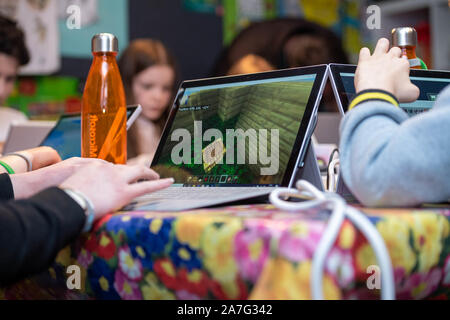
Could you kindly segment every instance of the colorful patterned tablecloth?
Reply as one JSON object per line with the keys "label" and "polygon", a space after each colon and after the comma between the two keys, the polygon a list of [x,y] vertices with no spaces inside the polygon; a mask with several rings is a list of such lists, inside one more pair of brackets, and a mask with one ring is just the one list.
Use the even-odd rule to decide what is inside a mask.
{"label": "colorful patterned tablecloth", "polygon": [[[244,299],[311,299],[310,284],[312,257],[327,222],[327,211],[294,213],[280,211],[269,205],[252,205],[174,213],[130,212],[109,215],[97,223],[93,232],[82,236],[76,243],[61,251],[53,265],[47,272],[25,280],[0,292],[0,298],[7,299]],[[366,212],[386,242],[392,261],[398,299],[448,299],[450,295],[450,210],[399,210],[361,209]],[[365,237],[347,220],[327,259],[324,280],[324,294],[326,299],[379,299],[380,289],[368,289],[367,282],[372,273],[367,267],[377,264],[374,254]],[[81,289],[68,289],[67,283],[74,283],[70,271],[76,266],[81,274]]]}

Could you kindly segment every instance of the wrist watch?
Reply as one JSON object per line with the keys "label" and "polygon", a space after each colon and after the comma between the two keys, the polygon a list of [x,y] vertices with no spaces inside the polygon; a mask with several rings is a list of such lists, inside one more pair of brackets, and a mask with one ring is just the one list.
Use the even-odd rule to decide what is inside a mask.
{"label": "wrist watch", "polygon": [[67,193],[71,198],[77,202],[84,211],[86,215],[86,219],[85,224],[82,230],[83,234],[85,232],[89,232],[91,229],[93,224],[95,213],[94,207],[91,201],[84,194],[79,191],[73,189],[67,188],[66,188],[61,189]]}

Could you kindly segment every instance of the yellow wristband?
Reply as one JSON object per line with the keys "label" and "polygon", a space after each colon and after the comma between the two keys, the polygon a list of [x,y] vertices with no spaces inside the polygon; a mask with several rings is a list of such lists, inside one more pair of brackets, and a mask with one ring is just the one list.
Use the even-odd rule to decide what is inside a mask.
{"label": "yellow wristband", "polygon": [[359,94],[354,98],[350,104],[348,109],[349,111],[357,105],[368,100],[382,100],[390,103],[398,107],[399,105],[398,101],[389,94],[384,92],[376,91],[369,91],[367,92],[363,92]]}

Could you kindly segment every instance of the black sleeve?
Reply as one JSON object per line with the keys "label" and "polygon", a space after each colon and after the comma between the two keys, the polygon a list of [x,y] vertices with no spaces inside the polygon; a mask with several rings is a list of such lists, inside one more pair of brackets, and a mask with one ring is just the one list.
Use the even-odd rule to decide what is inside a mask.
{"label": "black sleeve", "polygon": [[0,202],[3,201],[13,199],[14,197],[13,187],[10,179],[9,174],[0,174]]}
{"label": "black sleeve", "polygon": [[51,265],[58,252],[74,240],[80,234],[86,218],[83,209],[69,196],[61,189],[54,187],[45,190],[26,200],[4,202],[0,204],[0,287],[8,285],[30,275],[43,271]]}

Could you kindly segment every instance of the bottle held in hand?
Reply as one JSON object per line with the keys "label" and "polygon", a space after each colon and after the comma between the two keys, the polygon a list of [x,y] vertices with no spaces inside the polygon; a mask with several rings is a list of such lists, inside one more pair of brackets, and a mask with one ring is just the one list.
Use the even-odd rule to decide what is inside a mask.
{"label": "bottle held in hand", "polygon": [[417,41],[417,33],[415,29],[411,27],[400,27],[392,29],[391,33],[392,37],[392,46],[399,47],[402,51],[402,55],[407,57],[409,61],[411,69],[427,69],[426,65],[421,59],[417,57],[416,53]]}
{"label": "bottle held in hand", "polygon": [[114,35],[106,33],[101,33],[94,36],[92,40],[93,63],[92,63],[84,90],[82,101],[82,112],[81,151],[82,157],[89,158],[99,158],[117,164],[125,164],[127,160],[126,103],[123,85],[116,59],[118,48],[118,40]]}

